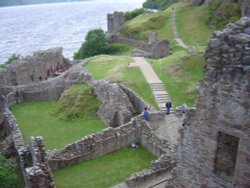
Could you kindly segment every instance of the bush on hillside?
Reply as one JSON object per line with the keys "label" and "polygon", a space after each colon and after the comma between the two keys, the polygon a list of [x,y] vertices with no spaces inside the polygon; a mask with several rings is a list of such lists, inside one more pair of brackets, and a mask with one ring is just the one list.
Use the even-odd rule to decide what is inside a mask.
{"label": "bush on hillside", "polygon": [[178,0],[147,0],[147,1],[143,3],[143,7],[145,8],[152,9],[156,9],[163,10],[170,6],[171,5],[178,2]]}
{"label": "bush on hillside", "polygon": [[0,187],[7,188],[15,188],[17,185],[17,177],[15,173],[15,166],[11,164],[1,155],[0,156]]}
{"label": "bush on hillside", "polygon": [[95,29],[88,32],[84,42],[81,46],[79,50],[75,53],[74,54],[74,59],[82,59],[97,55],[104,54],[120,54],[129,50],[129,47],[125,45],[109,44],[106,38],[104,31],[100,29]]}
{"label": "bush on hillside", "polygon": [[85,38],[85,42],[81,45],[80,49],[74,55],[74,59],[82,59],[93,56],[101,54],[107,54],[110,47],[110,44],[107,42],[105,34],[103,30],[101,29],[93,29],[95,30],[90,30]]}
{"label": "bush on hillside", "polygon": [[209,6],[209,13],[210,15],[208,20],[207,23],[210,26],[212,26],[216,28],[223,28],[226,24],[234,22],[240,19],[241,15],[240,5],[237,3],[220,3],[222,2],[218,0],[214,0],[210,2],[208,8]]}
{"label": "bush on hillside", "polygon": [[8,59],[7,61],[2,64],[0,64],[0,68],[3,68],[7,65],[11,63],[16,60],[20,59],[22,57],[18,54],[12,54]]}
{"label": "bush on hillside", "polygon": [[137,9],[130,11],[125,12],[124,17],[125,21],[128,21],[132,19],[145,12],[144,8],[141,8]]}

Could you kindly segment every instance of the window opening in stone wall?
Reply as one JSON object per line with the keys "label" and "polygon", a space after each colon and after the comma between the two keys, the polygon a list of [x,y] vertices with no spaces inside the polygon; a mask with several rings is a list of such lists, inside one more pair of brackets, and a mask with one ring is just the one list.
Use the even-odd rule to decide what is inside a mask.
{"label": "window opening in stone wall", "polygon": [[219,132],[218,141],[218,145],[215,162],[215,173],[221,178],[226,181],[232,181],[232,179],[234,175],[235,166],[237,158],[238,147],[239,143],[239,138],[222,132]]}

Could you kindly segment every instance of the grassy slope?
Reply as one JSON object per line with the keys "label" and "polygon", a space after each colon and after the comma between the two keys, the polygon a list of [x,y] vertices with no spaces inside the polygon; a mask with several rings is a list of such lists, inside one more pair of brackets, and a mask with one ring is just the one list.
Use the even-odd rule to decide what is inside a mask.
{"label": "grassy slope", "polygon": [[145,148],[140,148],[135,150],[127,149],[123,149],[99,158],[92,160],[83,162],[55,172],[53,173],[54,179],[58,188],[65,188],[69,187],[80,188],[84,187],[89,188],[103,188],[110,187],[124,181],[133,173],[148,168],[150,161],[155,159]]}
{"label": "grassy slope", "polygon": [[91,87],[85,84],[77,84],[73,85],[61,95],[59,99],[56,104],[56,106],[53,111],[53,113],[62,119],[68,120],[80,118],[84,118],[85,120],[90,119],[97,119],[96,112],[98,111],[100,104],[100,102],[95,98]]}
{"label": "grassy slope", "polygon": [[199,6],[201,7],[192,6],[191,4],[187,3],[181,3],[182,6],[176,8],[177,25],[177,29],[181,38],[182,38],[185,44],[190,45],[194,45],[199,51],[203,51],[205,46],[207,45],[208,40],[210,37],[212,33],[212,29],[209,28],[206,24],[206,22],[209,16],[208,13],[207,5]]}
{"label": "grassy slope", "polygon": [[25,103],[19,104],[15,106],[11,109],[15,116],[20,126],[21,131],[26,145],[30,136],[42,136],[44,139],[46,149],[50,149],[61,148],[68,144],[73,142],[85,136],[101,130],[105,127],[103,123],[98,119],[87,120],[83,119],[77,119],[68,121],[62,120],[57,117],[52,115],[51,111],[54,107],[56,102],[34,102],[30,103]]}
{"label": "grassy slope", "polygon": [[150,105],[154,107],[157,107],[151,92],[148,84],[145,80],[139,68],[127,68],[128,64],[133,60],[129,57],[119,56],[97,56],[95,57],[90,59],[86,67],[85,68],[87,71],[91,73],[94,79],[99,80],[103,79],[108,80],[111,82],[121,83],[131,89],[141,97]]}
{"label": "grassy slope", "polygon": [[184,104],[184,103],[192,107],[196,98],[196,89],[198,82],[202,79],[203,75],[204,60],[202,54],[198,54],[191,56],[185,51],[178,51],[172,55],[167,57],[160,60],[149,60],[155,70],[167,89],[171,99],[174,105],[177,106]]}

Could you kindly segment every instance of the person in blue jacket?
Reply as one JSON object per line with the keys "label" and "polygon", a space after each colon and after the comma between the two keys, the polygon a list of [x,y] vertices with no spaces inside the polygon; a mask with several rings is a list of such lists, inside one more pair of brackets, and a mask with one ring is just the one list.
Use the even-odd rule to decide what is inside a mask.
{"label": "person in blue jacket", "polygon": [[145,107],[143,112],[143,116],[146,121],[149,121],[149,114],[147,110],[147,107]]}
{"label": "person in blue jacket", "polygon": [[167,101],[165,106],[167,110],[166,113],[166,114],[170,114],[170,109],[172,106],[171,102],[169,101]]}

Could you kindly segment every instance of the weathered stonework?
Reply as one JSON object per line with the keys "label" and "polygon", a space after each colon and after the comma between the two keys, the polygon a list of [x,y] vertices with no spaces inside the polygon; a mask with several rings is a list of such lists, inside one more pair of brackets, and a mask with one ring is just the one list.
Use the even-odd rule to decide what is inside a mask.
{"label": "weathered stonework", "polygon": [[154,32],[150,32],[149,35],[149,39],[147,43],[142,43],[140,47],[139,48],[132,51],[131,55],[135,57],[144,57],[156,59],[162,58],[168,55],[169,53],[169,42],[166,40],[162,40],[158,41],[158,40],[155,33]]}
{"label": "weathered stonework", "polygon": [[184,122],[184,127],[182,131],[182,137],[179,149],[179,158],[180,162],[177,169],[178,178],[173,187],[183,186],[187,188],[200,187],[209,187],[214,188],[225,187],[230,188],[235,187],[244,188],[249,187],[250,183],[249,175],[250,169],[249,160],[250,162],[250,75],[250,34],[248,31],[250,27],[250,19],[245,17],[235,24],[229,24],[224,30],[214,32],[206,50],[205,56],[206,62],[205,73],[205,77],[200,86],[198,98],[196,102],[196,109],[188,111],[187,116]]}
{"label": "weathered stonework", "polygon": [[10,64],[5,67],[4,69],[0,70],[0,87],[7,86],[21,85],[40,82],[41,80],[45,80],[45,77],[48,77],[48,71],[51,72],[51,70],[56,71],[59,67],[64,66],[69,66],[69,61],[64,58],[62,54],[62,48],[55,48],[44,51],[39,51],[34,53],[33,56],[27,56],[18,60],[14,61]]}
{"label": "weathered stonework", "polygon": [[117,31],[122,27],[124,23],[124,19],[123,12],[114,12],[113,14],[109,14],[107,15],[108,31],[109,33],[113,33]]}

